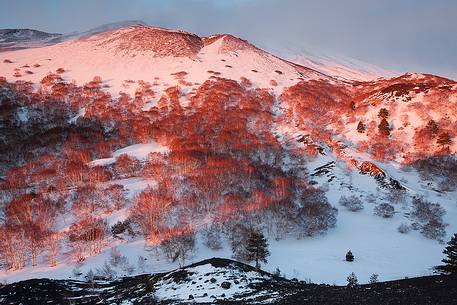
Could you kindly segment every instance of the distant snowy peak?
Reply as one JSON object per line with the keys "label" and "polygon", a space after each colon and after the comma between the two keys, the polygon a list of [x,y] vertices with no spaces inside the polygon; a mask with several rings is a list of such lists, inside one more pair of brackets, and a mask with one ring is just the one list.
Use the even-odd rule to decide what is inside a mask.
{"label": "distant snowy peak", "polygon": [[60,42],[60,38],[62,37],[62,34],[52,33],[48,33],[36,30],[30,29],[0,29],[0,49],[14,49],[32,47],[41,46],[55,43]]}
{"label": "distant snowy peak", "polygon": [[367,81],[382,78],[389,78],[398,75],[398,73],[381,68],[371,64],[365,63],[361,61],[353,59],[345,58],[326,57],[308,54],[304,55],[294,55],[287,57],[293,62],[313,69],[332,77],[342,80],[353,81]]}
{"label": "distant snowy peak", "polygon": [[36,30],[28,29],[0,29],[0,35],[2,42],[6,42],[10,41],[12,42],[23,41],[40,40],[44,40],[61,36],[63,34],[52,33],[48,33]]}

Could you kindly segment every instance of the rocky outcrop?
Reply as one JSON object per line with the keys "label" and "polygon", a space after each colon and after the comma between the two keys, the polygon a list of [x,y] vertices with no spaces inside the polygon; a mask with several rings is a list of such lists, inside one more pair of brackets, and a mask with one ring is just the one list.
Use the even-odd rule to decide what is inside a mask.
{"label": "rocky outcrop", "polygon": [[379,179],[383,179],[386,178],[386,175],[384,171],[373,163],[368,161],[363,161],[358,167],[361,173],[363,174],[367,174]]}
{"label": "rocky outcrop", "polygon": [[368,161],[363,161],[365,162],[359,163],[352,159],[351,163],[356,165],[362,175],[363,174],[373,176],[382,187],[387,188],[401,190],[405,189],[398,180],[392,178],[387,176],[387,175],[383,170],[373,163]]}

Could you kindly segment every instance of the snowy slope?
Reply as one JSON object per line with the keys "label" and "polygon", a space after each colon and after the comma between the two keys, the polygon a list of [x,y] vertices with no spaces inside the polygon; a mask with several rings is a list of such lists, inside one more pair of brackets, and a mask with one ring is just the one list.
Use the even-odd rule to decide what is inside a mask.
{"label": "snowy slope", "polygon": [[381,68],[374,65],[362,62],[351,58],[335,57],[327,57],[308,54],[301,54],[297,55],[292,55],[288,57],[291,61],[316,70],[333,77],[343,80],[354,80],[361,81],[374,80],[380,78],[394,77],[397,73]]}
{"label": "snowy slope", "polygon": [[90,166],[95,166],[108,165],[114,163],[119,156],[125,154],[136,159],[141,160],[146,160],[149,154],[157,152],[158,153],[164,153],[168,152],[168,149],[155,142],[143,144],[137,144],[122,148],[112,153],[113,157],[101,159],[94,160],[90,162]]}

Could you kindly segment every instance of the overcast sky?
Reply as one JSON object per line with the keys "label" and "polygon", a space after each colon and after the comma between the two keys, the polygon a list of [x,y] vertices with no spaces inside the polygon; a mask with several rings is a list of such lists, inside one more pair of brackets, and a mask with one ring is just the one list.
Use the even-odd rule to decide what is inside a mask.
{"label": "overcast sky", "polygon": [[0,0],[0,28],[32,28],[50,32],[64,33],[87,30],[103,24],[128,20],[140,20],[152,25],[182,29],[202,35],[217,33],[230,33],[248,40],[261,47],[273,50],[291,49],[296,51],[309,50],[315,53],[324,52],[328,55],[338,55],[350,57],[398,71],[411,71],[433,73],[457,79],[457,0],[193,0],[39,0]]}

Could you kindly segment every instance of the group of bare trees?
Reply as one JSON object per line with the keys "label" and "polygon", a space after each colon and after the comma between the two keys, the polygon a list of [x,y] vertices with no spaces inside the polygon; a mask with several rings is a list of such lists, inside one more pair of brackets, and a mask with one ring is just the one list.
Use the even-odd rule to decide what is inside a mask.
{"label": "group of bare trees", "polygon": [[156,190],[149,188],[139,194],[139,196],[135,198],[133,206],[131,210],[131,217],[139,226],[145,238],[151,242],[157,241],[159,232],[164,228],[166,218],[168,211],[170,211],[172,203],[172,198],[163,193],[159,190]]}
{"label": "group of bare trees", "polygon": [[84,209],[80,205],[73,204],[78,207],[74,212],[75,219],[66,232],[62,231],[60,219],[68,207],[60,201],[53,200],[43,195],[36,195],[26,194],[13,199],[4,209],[4,220],[0,227],[0,263],[7,269],[21,269],[28,265],[35,266],[40,263],[39,259],[43,259],[45,263],[52,267],[58,265],[59,255],[64,245],[70,250],[70,254],[74,257],[75,261],[83,261],[86,257],[98,254],[103,248],[109,229],[106,223],[102,218],[95,216],[100,209],[89,209],[86,204]]}
{"label": "group of bare trees", "polygon": [[108,232],[108,227],[106,223],[103,219],[90,216],[88,216],[73,224],[70,228],[70,232],[68,238],[69,244],[72,250],[72,254],[77,262],[83,261],[88,256],[93,256],[101,252],[105,238]]}
{"label": "group of bare trees", "polygon": [[0,253],[6,268],[16,269],[20,269],[24,267],[29,259],[32,266],[36,266],[38,257],[42,252],[46,252],[47,261],[50,266],[56,265],[56,258],[60,244],[59,232],[56,227],[56,219],[58,215],[58,203],[52,202],[52,200],[35,195],[26,194],[13,199],[6,207],[4,212],[5,218],[4,222],[0,227]]}
{"label": "group of bare trees", "polygon": [[457,158],[453,155],[448,155],[444,156],[438,156],[421,159],[414,162],[410,165],[418,171],[422,179],[431,181],[438,185],[439,188],[444,191],[454,191],[457,187]]}
{"label": "group of bare trees", "polygon": [[[14,107],[21,107],[27,110],[28,120],[20,123],[19,129],[23,132],[10,134],[6,144],[13,143],[9,148],[14,156],[16,147],[24,148],[20,155],[24,159],[16,158],[16,166],[0,168],[0,175],[6,178],[0,184],[0,217],[0,262],[6,269],[20,269],[29,264],[33,266],[44,260],[51,266],[57,265],[62,245],[68,246],[77,261],[99,253],[106,235],[107,226],[102,216],[124,207],[125,201],[122,187],[114,185],[99,187],[98,184],[123,175],[130,175],[122,169],[131,167],[121,158],[117,168],[106,168],[99,166],[90,166],[89,162],[95,158],[103,158],[130,140],[119,136],[116,120],[111,119],[117,115],[108,111],[106,107],[96,108],[99,104],[107,105],[111,97],[101,90],[102,82],[98,76],[86,86],[79,87],[72,83],[65,82],[60,75],[51,73],[41,81],[38,88],[33,88],[31,83],[20,81],[9,83],[0,79],[1,94],[5,93],[9,97],[7,101]],[[74,220],[65,232],[62,220],[64,214]],[[85,105],[89,108],[88,116],[82,116],[74,121],[72,117],[76,116]],[[88,106],[93,104],[96,111],[91,113],[92,108]]]}
{"label": "group of bare trees", "polygon": [[[103,249],[109,230],[105,216],[125,206],[126,202],[122,187],[102,184],[110,180],[140,176],[157,181],[155,186],[146,189],[131,200],[128,220],[131,232],[140,232],[148,242],[158,244],[171,260],[186,257],[193,247],[196,231],[201,229],[199,220],[207,219],[207,240],[215,249],[221,245],[220,234],[235,243],[240,233],[232,224],[242,222],[279,238],[291,233],[301,237],[324,232],[336,224],[336,210],[329,204],[322,191],[308,186],[304,177],[305,159],[302,152],[290,152],[283,148],[270,131],[273,123],[270,109],[275,99],[265,90],[255,90],[230,80],[206,81],[190,100],[191,111],[180,105],[180,87],[171,88],[161,102],[161,108],[142,111],[143,95],[153,96],[148,85],[139,91],[133,100],[123,93],[116,101],[102,91],[102,80],[97,78],[81,88],[67,83],[57,74],[50,74],[42,81],[39,95],[27,89],[34,100],[58,99],[64,101],[74,115],[84,106],[85,115],[67,126],[69,130],[63,140],[51,149],[6,172],[6,180],[1,186],[11,200],[5,200],[5,221],[1,222],[0,252],[6,268],[19,269],[27,264],[36,265],[41,256],[46,256],[49,266],[57,265],[61,246],[65,243],[76,262],[97,254]],[[168,155],[152,154],[148,160],[141,162],[126,155],[119,156],[114,164],[105,166],[91,166],[90,160],[109,157],[111,152],[124,146],[152,139],[167,145],[171,150]],[[60,221],[63,214],[69,214],[72,220],[64,234]],[[286,170],[285,160],[294,166]]]}

